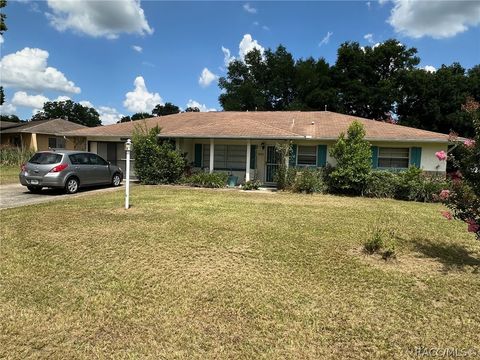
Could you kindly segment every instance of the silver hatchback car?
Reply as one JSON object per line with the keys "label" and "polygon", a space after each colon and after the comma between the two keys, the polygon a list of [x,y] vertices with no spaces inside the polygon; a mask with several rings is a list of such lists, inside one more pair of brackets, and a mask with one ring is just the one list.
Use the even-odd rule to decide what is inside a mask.
{"label": "silver hatchback car", "polygon": [[53,150],[49,151],[37,152],[26,164],[22,165],[20,174],[19,175],[20,183],[28,188],[32,192],[39,192],[43,187],[52,188],[62,188],[68,193],[72,194],[77,192],[80,187],[100,185],[106,185],[119,186],[123,178],[123,173],[120,167],[111,164],[96,154],[82,151]]}

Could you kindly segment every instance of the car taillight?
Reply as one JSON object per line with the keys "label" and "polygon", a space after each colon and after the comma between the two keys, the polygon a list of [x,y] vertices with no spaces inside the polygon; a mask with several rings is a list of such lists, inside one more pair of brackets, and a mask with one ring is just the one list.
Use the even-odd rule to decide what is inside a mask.
{"label": "car taillight", "polygon": [[22,164],[21,167],[21,171],[24,172],[26,171],[26,164]]}
{"label": "car taillight", "polygon": [[68,164],[62,164],[58,165],[51,169],[50,172],[54,173],[62,171],[68,167]]}

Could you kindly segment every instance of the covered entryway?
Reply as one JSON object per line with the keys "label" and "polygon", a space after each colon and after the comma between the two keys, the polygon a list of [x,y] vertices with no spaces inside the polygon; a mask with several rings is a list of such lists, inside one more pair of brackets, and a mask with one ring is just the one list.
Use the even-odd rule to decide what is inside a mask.
{"label": "covered entryway", "polygon": [[277,151],[276,150],[275,146],[267,146],[266,151],[266,161],[265,182],[268,183],[274,183],[275,181],[275,175],[278,169],[278,168],[280,161],[280,157]]}

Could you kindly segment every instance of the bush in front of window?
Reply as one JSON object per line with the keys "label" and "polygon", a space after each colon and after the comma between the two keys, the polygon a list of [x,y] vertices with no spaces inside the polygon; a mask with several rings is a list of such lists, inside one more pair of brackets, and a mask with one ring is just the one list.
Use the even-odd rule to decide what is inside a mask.
{"label": "bush in front of window", "polygon": [[388,171],[374,171],[369,174],[365,187],[363,194],[364,196],[376,198],[394,198],[396,194],[398,185],[398,174]]}
{"label": "bush in front of window", "polygon": [[0,146],[0,165],[9,166],[20,166],[28,161],[35,153],[35,151],[18,147],[6,146]]}
{"label": "bush in front of window", "polygon": [[135,152],[135,172],[139,180],[143,184],[167,184],[178,183],[185,171],[187,162],[184,156],[178,151],[174,149],[173,145],[169,142],[165,142],[159,143],[157,135],[161,132],[158,127],[148,130],[137,125],[132,138],[133,148]]}
{"label": "bush in front of window", "polygon": [[222,188],[227,186],[227,182],[229,175],[224,172],[211,172],[213,173],[205,172],[199,172],[191,175],[183,180],[185,184],[192,186],[198,187],[211,188]]}
{"label": "bush in front of window", "polygon": [[337,141],[330,151],[330,155],[337,160],[337,165],[333,168],[329,174],[330,180],[330,186],[335,192],[360,195],[364,188],[372,168],[371,161],[371,145],[365,138],[365,130],[363,124],[357,121],[353,121],[347,130],[347,134],[341,133]]}
{"label": "bush in front of window", "polygon": [[323,175],[320,169],[307,168],[297,172],[293,186],[293,191],[301,193],[305,193],[309,194],[321,192],[324,192],[326,188],[323,181]]}
{"label": "bush in front of window", "polygon": [[247,181],[242,185],[242,189],[245,190],[257,190],[260,188],[261,184],[261,183],[259,180],[255,179],[253,180]]}

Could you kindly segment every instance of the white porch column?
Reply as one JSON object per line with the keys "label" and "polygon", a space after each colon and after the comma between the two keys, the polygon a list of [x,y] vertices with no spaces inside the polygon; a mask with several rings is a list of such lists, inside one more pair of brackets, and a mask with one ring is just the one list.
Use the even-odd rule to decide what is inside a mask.
{"label": "white porch column", "polygon": [[247,141],[246,164],[246,170],[245,181],[250,181],[250,171],[251,153],[251,142],[249,138]]}
{"label": "white porch column", "polygon": [[214,139],[210,139],[210,157],[209,168],[209,172],[212,173],[214,169]]}

